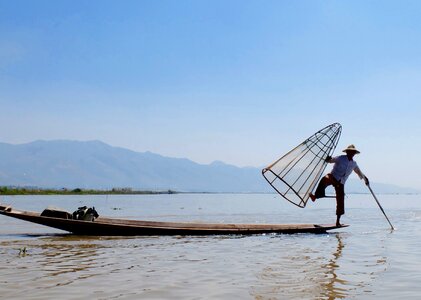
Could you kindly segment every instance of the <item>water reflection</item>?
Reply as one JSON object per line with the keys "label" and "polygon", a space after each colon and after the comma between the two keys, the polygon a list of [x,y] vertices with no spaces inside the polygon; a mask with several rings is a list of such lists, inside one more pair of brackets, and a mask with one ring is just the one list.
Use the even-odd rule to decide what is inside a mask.
{"label": "water reflection", "polygon": [[96,243],[76,243],[58,243],[55,242],[51,243],[44,243],[40,248],[43,252],[43,259],[39,261],[40,265],[47,274],[42,276],[59,276],[67,273],[82,272],[96,266],[99,248]]}
{"label": "water reflection", "polygon": [[[360,258],[354,255],[352,260],[343,256],[344,250],[348,255],[356,249],[346,252],[346,240],[350,237],[345,234],[337,233],[326,237],[318,236],[308,243],[302,243],[303,239],[299,240],[292,239],[279,241],[282,245],[279,253],[271,253],[272,257],[266,262],[262,270],[256,276],[258,281],[250,287],[250,294],[256,299],[342,299],[357,296],[360,292],[370,294],[369,285],[377,278],[378,274],[385,271],[386,258],[379,255],[378,251],[365,253],[363,248]],[[282,250],[287,250],[283,254]]]}
{"label": "water reflection", "polygon": [[[419,263],[421,213],[419,195],[406,197],[392,195],[389,199],[389,207],[400,208],[389,211],[399,229],[390,235],[386,229],[387,224],[377,207],[367,209],[366,195],[352,196],[348,204],[358,208],[350,208],[348,215],[352,226],[340,233],[321,235],[277,235],[194,237],[139,237],[95,238],[60,235],[51,235],[52,229],[0,216],[0,284],[1,298],[26,299],[208,299],[373,299],[417,298],[421,294]],[[169,219],[192,221],[196,219],[214,222],[226,221],[279,223],[280,215],[272,209],[283,203],[271,195],[195,195],[145,197],[123,197],[113,202],[107,202],[100,197],[90,204],[108,215],[120,217],[129,215],[134,218]],[[24,209],[39,211],[49,205],[76,207],[87,200],[77,197],[64,198],[41,197],[29,200],[17,197],[6,201]],[[303,211],[302,219],[311,222],[331,217],[331,210],[318,207]],[[297,222],[297,212],[286,203],[278,209],[282,214],[282,222]],[[123,207],[123,209],[109,211],[110,207]],[[408,204],[402,209],[402,201]],[[20,251],[26,247],[25,255]],[[202,210],[197,209],[199,201]]]}
{"label": "water reflection", "polygon": [[[87,278],[103,275],[108,271],[112,270],[112,266],[109,266],[103,258],[104,248],[101,239],[83,238],[83,239],[73,236],[52,236],[44,238],[13,241],[2,241],[1,245],[3,257],[7,260],[2,278],[6,279],[8,289],[3,291],[7,296],[7,292],[15,293],[18,287],[22,297],[27,295],[25,291],[30,290],[32,286],[37,286],[36,291],[47,290],[57,287],[69,285]],[[18,252],[21,259],[16,259],[16,255],[11,255],[13,252],[17,254],[18,249],[26,249],[25,255],[22,255],[22,251]]]}
{"label": "water reflection", "polygon": [[[24,299],[28,295],[39,299],[56,296],[63,298],[63,294],[73,299],[90,297],[106,299],[117,297],[129,298],[196,299],[206,291],[206,299],[254,298],[259,299],[347,299],[368,295],[372,283],[385,268],[386,259],[382,254],[383,244],[377,239],[378,233],[367,236],[363,234],[353,235],[346,232],[326,235],[270,235],[240,236],[186,237],[86,237],[68,235],[42,237],[14,241],[6,240],[0,243],[0,254],[3,258],[2,268],[3,296]],[[27,246],[27,256],[18,257],[18,250]],[[369,240],[373,242],[363,244]]]}
{"label": "water reflection", "polygon": [[335,234],[337,241],[337,247],[335,252],[334,250],[332,257],[326,265],[321,267],[325,270],[326,279],[327,277],[328,279],[327,283],[322,283],[322,293],[321,298],[326,299],[341,299],[346,298],[347,294],[346,286],[348,285],[348,281],[338,276],[337,271],[339,267],[338,260],[341,258],[344,246],[341,235],[339,234]]}

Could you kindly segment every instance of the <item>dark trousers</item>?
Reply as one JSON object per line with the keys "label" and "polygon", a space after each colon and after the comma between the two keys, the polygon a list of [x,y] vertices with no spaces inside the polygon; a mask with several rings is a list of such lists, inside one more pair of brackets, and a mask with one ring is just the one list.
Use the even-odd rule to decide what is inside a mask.
{"label": "dark trousers", "polygon": [[345,213],[344,206],[344,195],[345,197],[344,189],[344,185],[335,179],[333,175],[329,173],[324,177],[321,179],[319,183],[315,192],[315,197],[318,198],[322,198],[326,196],[325,194],[325,190],[328,186],[332,185],[335,189],[336,195],[336,200],[337,204],[336,209],[336,215],[340,216],[344,214]]}

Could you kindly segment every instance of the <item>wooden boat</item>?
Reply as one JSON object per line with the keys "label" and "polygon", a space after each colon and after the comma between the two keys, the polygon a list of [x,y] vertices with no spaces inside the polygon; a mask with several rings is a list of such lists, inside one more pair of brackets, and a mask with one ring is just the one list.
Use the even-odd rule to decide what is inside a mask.
{"label": "wooden boat", "polygon": [[213,223],[194,223],[164,222],[133,220],[99,217],[93,221],[76,220],[64,215],[60,217],[43,216],[42,214],[34,212],[16,210],[9,206],[0,206],[0,214],[11,217],[55,228],[79,235],[112,236],[160,235],[214,235],[237,234],[245,235],[271,233],[325,233],[330,230],[348,226],[348,225],[337,226],[333,224],[322,225],[312,224],[235,224]]}

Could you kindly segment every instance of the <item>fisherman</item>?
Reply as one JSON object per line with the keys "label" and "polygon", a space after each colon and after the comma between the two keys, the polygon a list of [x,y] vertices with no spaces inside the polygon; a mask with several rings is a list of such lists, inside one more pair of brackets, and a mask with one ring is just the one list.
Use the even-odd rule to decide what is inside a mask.
{"label": "fisherman", "polygon": [[357,164],[353,159],[354,155],[360,153],[353,144],[352,144],[342,151],[347,155],[341,155],[333,158],[329,156],[326,158],[326,162],[330,163],[334,163],[334,165],[331,172],[321,179],[314,194],[310,193],[309,196],[313,202],[317,199],[325,197],[325,189],[331,185],[335,188],[336,196],[336,216],[337,214],[336,226],[341,226],[340,221],[340,217],[345,213],[344,204],[344,184],[353,170],[360,178],[364,180],[366,185],[369,185],[369,179],[362,173]]}

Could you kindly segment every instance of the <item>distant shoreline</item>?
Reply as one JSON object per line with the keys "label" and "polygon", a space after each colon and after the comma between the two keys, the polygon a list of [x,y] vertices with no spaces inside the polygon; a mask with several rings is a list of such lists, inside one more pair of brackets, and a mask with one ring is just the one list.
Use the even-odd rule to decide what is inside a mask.
{"label": "distant shoreline", "polygon": [[[187,191],[175,191],[170,189],[157,191],[149,190],[134,190],[130,188],[116,188],[103,190],[101,189],[81,189],[83,188],[68,189],[64,188],[60,189],[27,187],[5,187],[0,186],[0,196],[37,195],[150,195],[173,194],[269,194],[278,195],[274,192],[231,192]],[[411,192],[405,193],[398,193],[377,193],[384,195],[420,195],[420,193],[415,193]],[[358,192],[351,192],[347,195],[366,195],[370,193]]]}
{"label": "distant shoreline", "polygon": [[123,195],[143,195],[166,194],[175,194],[179,192],[171,190],[160,191],[142,190],[133,190],[129,188],[114,188],[109,190],[91,189],[83,189],[79,188],[71,189],[54,189],[32,188],[10,187],[0,187],[0,195],[59,195]]}

